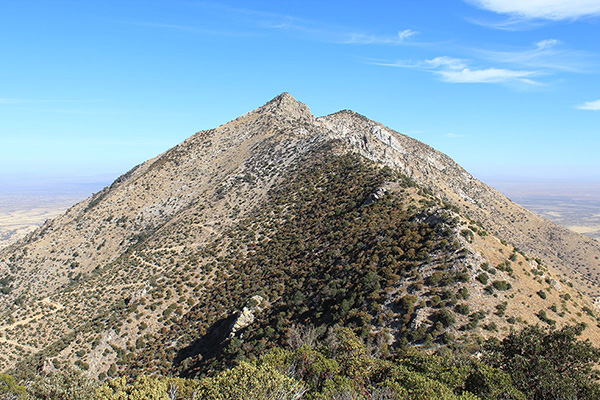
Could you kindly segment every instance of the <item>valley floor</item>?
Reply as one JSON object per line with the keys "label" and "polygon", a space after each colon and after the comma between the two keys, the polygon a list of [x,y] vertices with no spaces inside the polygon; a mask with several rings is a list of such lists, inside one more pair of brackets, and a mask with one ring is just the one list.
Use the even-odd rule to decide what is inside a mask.
{"label": "valley floor", "polygon": [[91,195],[91,193],[83,192],[47,193],[26,193],[21,194],[9,193],[0,193],[0,249],[16,241],[43,224],[45,220],[53,218],[59,215],[73,205]]}
{"label": "valley floor", "polygon": [[487,182],[515,202],[553,222],[581,234],[600,240],[600,184],[585,182],[542,182],[538,183],[526,182],[511,182],[501,181],[495,182]]}

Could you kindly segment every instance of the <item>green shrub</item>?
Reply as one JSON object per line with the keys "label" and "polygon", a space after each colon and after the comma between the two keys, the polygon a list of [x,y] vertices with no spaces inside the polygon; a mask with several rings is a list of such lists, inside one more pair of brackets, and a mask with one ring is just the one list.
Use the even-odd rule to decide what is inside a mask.
{"label": "green shrub", "polygon": [[485,285],[488,282],[489,278],[488,274],[484,272],[481,272],[476,278],[479,282]]}
{"label": "green shrub", "polygon": [[545,310],[540,310],[537,314],[538,318],[542,321],[552,326],[556,325],[556,321],[549,318]]}
{"label": "green shrub", "polygon": [[0,374],[0,399],[10,399],[12,398],[17,399],[21,399],[25,398],[26,391],[24,386],[17,384],[15,380],[11,375],[5,374]]}
{"label": "green shrub", "polygon": [[506,310],[508,303],[506,302],[504,302],[499,304],[495,307],[497,311],[494,313],[499,316],[503,316]]}
{"label": "green shrub", "polygon": [[455,317],[452,311],[446,308],[442,308],[437,314],[436,317],[437,321],[441,322],[444,326],[444,327],[448,327],[454,324],[456,321]]}
{"label": "green shrub", "polygon": [[458,313],[464,315],[468,315],[470,311],[469,305],[466,303],[461,303],[456,305],[455,310]]}
{"label": "green shrub", "polygon": [[27,391],[30,399],[43,400],[49,399],[66,400],[96,400],[95,390],[98,386],[98,382],[88,378],[83,375],[77,370],[73,368],[67,368],[60,371],[51,373],[43,377],[36,377],[33,381],[28,384]]}
{"label": "green shrub", "polygon": [[503,341],[491,340],[485,343],[484,360],[492,366],[500,367],[511,376],[516,387],[524,393],[528,399],[600,399],[599,374],[595,367],[600,358],[600,350],[593,347],[589,341],[583,342],[577,339],[585,327],[581,325],[576,326],[566,326],[559,330],[534,326],[527,327],[518,332],[511,332]]}
{"label": "green shrub", "polygon": [[414,304],[415,304],[418,299],[417,296],[411,295],[405,295],[398,302],[404,311],[412,312]]}
{"label": "green shrub", "polygon": [[123,377],[112,380],[96,390],[94,399],[101,400],[167,400],[176,398],[179,399],[192,399],[198,390],[198,382],[196,381],[178,378],[171,378],[140,376],[134,382],[130,383]]}
{"label": "green shrub", "polygon": [[455,281],[464,283],[469,281],[470,277],[470,275],[469,273],[466,269],[462,271],[457,273],[454,278]]}
{"label": "green shrub", "polygon": [[526,400],[525,395],[515,388],[510,375],[498,369],[493,368],[481,362],[473,361],[470,365],[471,369],[469,375],[465,378],[464,389],[478,396],[483,399],[503,399]]}
{"label": "green shrub", "polygon": [[428,284],[432,285],[436,285],[441,282],[444,276],[444,273],[440,271],[435,271],[428,279]]}
{"label": "green shrub", "polygon": [[492,282],[492,286],[496,289],[502,291],[510,290],[512,286],[511,285],[511,284],[503,280],[496,280]]}
{"label": "green shrub", "polygon": [[462,229],[460,233],[468,242],[472,242],[473,240],[474,236],[473,232],[469,229]]}
{"label": "green shrub", "polygon": [[498,330],[497,326],[495,322],[491,322],[483,326],[483,328],[489,331],[493,331],[494,332],[498,331]]}
{"label": "green shrub", "polygon": [[460,288],[457,293],[457,298],[467,300],[470,296],[468,289],[465,287]]}

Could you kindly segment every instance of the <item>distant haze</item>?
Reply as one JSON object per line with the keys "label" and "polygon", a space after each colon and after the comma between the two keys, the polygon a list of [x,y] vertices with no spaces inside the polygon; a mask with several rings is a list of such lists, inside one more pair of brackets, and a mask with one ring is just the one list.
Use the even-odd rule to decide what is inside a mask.
{"label": "distant haze", "polygon": [[562,180],[540,179],[536,181],[532,180],[527,181],[523,179],[512,181],[508,179],[500,180],[489,179],[485,182],[495,188],[512,200],[556,223],[579,233],[585,234],[594,238],[600,239],[600,183],[593,180],[588,181],[582,180]]}
{"label": "distant haze", "polygon": [[112,182],[119,175],[85,176],[70,176],[66,175],[56,176],[31,175],[4,176],[0,175],[0,197],[11,195],[19,195],[23,196],[34,195],[45,195],[49,196],[64,195],[73,195],[77,197],[83,195],[87,197],[93,193],[98,191]]}

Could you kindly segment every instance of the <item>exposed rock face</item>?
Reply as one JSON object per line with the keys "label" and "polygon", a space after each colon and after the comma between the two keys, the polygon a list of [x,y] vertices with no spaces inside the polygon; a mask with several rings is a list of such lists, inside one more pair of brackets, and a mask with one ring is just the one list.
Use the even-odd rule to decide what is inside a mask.
{"label": "exposed rock face", "polygon": [[285,120],[298,123],[314,123],[316,118],[310,111],[308,106],[295,100],[289,93],[285,92],[275,98],[262,107],[256,110],[256,113],[266,115],[269,117],[275,115]]}
{"label": "exposed rock face", "polygon": [[235,336],[238,331],[247,327],[254,322],[255,318],[255,314],[263,310],[264,304],[263,305],[264,300],[262,296],[258,295],[254,295],[251,299],[248,306],[244,307],[234,322],[229,336],[231,337]]}
{"label": "exposed rock face", "polygon": [[364,204],[365,206],[369,205],[378,200],[382,198],[387,192],[387,188],[385,187],[379,187],[375,192],[371,194]]}

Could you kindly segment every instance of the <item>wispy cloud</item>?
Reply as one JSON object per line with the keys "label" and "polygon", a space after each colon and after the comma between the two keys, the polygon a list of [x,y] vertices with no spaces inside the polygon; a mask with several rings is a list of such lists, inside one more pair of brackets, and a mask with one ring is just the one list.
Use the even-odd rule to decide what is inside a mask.
{"label": "wispy cloud", "polygon": [[438,73],[444,81],[454,83],[524,83],[530,85],[539,85],[540,83],[529,78],[538,75],[538,73],[531,71],[517,71],[505,69],[491,68],[474,70],[467,68],[460,70],[453,70],[439,71]]}
{"label": "wispy cloud", "polygon": [[427,71],[436,75],[443,81],[453,83],[517,84],[523,86],[543,85],[539,77],[552,75],[559,72],[576,72],[581,73],[595,70],[594,65],[598,63],[594,56],[586,52],[575,51],[562,48],[562,43],[555,39],[546,39],[537,42],[527,48],[510,51],[471,49],[470,52],[478,61],[446,56],[441,56],[416,62],[403,60],[393,62],[371,61],[372,64],[394,67],[409,68]]}
{"label": "wispy cloud", "polygon": [[597,101],[592,101],[586,102],[576,107],[577,109],[584,110],[592,110],[596,111],[600,110],[600,100],[595,100]]}
{"label": "wispy cloud", "polygon": [[407,44],[410,38],[420,32],[409,29],[400,30],[395,34],[378,34],[353,30],[352,28],[325,24],[318,22],[294,17],[286,15],[269,14],[270,22],[263,19],[259,25],[263,28],[275,29],[298,35],[306,39],[323,42],[339,44],[362,45],[396,45]]}
{"label": "wispy cloud", "polygon": [[[409,29],[403,29],[394,34],[376,33],[353,29],[352,27],[323,23],[316,20],[301,18],[291,15],[228,6],[224,4],[209,2],[200,2],[194,6],[202,7],[206,14],[215,14],[211,21],[200,21],[196,24],[187,24],[156,22],[132,21],[115,21],[124,24],[164,29],[168,29],[197,34],[235,36],[250,36],[262,34],[269,30],[280,30],[286,34],[314,41],[339,44],[370,45],[395,45],[406,44],[412,41],[408,39],[420,32]],[[229,30],[225,30],[216,22],[226,16]]]}
{"label": "wispy cloud", "polygon": [[469,61],[462,59],[445,56],[438,57],[418,62],[413,62],[399,61],[391,63],[379,62],[373,62],[373,64],[384,66],[419,69],[431,72],[439,76],[441,80],[451,83],[514,83],[532,85],[540,85],[540,82],[530,79],[542,74],[538,71],[516,70],[492,67],[488,68],[474,68],[469,66]]}
{"label": "wispy cloud", "polygon": [[468,2],[483,9],[497,13],[512,16],[515,23],[518,19],[543,19],[556,21],[570,19],[576,19],[584,17],[600,15],[600,2],[597,0],[571,0],[567,1],[563,0],[465,0]]}
{"label": "wispy cloud", "polygon": [[443,136],[450,138],[462,138],[467,136],[464,134],[451,133],[447,133]]}
{"label": "wispy cloud", "polygon": [[410,37],[419,33],[409,29],[404,29],[406,30],[399,31],[397,35],[393,36],[378,35],[346,32],[347,33],[342,34],[349,37],[349,39],[341,43],[349,44],[402,44]]}
{"label": "wispy cloud", "polygon": [[358,31],[351,27],[325,23],[310,19],[301,18],[287,14],[282,14],[251,9],[233,7],[221,4],[205,3],[205,6],[221,10],[221,12],[236,15],[236,20],[243,21],[244,26],[267,29],[276,29],[299,35],[306,39],[317,41],[340,44],[375,45],[394,45],[405,44],[409,38],[419,33],[410,29],[403,29],[394,34],[378,34],[371,32]]}
{"label": "wispy cloud", "polygon": [[409,37],[414,36],[412,35],[419,34],[417,33],[419,32],[408,29],[404,29],[406,30],[400,31],[398,33],[398,39],[400,40],[404,40]]}
{"label": "wispy cloud", "polygon": [[36,99],[14,98],[0,98],[0,105],[28,104],[51,103],[55,104],[56,103],[81,103],[79,104],[88,103],[96,103],[104,101],[100,99],[82,100],[52,100]]}
{"label": "wispy cloud", "polygon": [[245,31],[239,31],[220,29],[213,29],[192,25],[156,22],[144,21],[137,21],[117,20],[113,22],[129,25],[152,28],[167,29],[189,33],[209,35],[242,37],[247,36],[251,36],[251,32]]}
{"label": "wispy cloud", "polygon": [[471,23],[488,28],[492,29],[510,31],[526,31],[535,29],[547,24],[547,21],[539,20],[526,19],[519,17],[510,17],[506,19],[492,21],[492,20],[479,18],[467,17],[464,19]]}
{"label": "wispy cloud", "polygon": [[533,47],[514,51],[475,50],[482,57],[492,61],[518,65],[521,67],[543,69],[558,71],[577,72],[586,72],[592,70],[597,61],[595,56],[586,52],[582,51],[571,50],[563,48],[561,41],[554,39],[547,39],[534,43]]}

